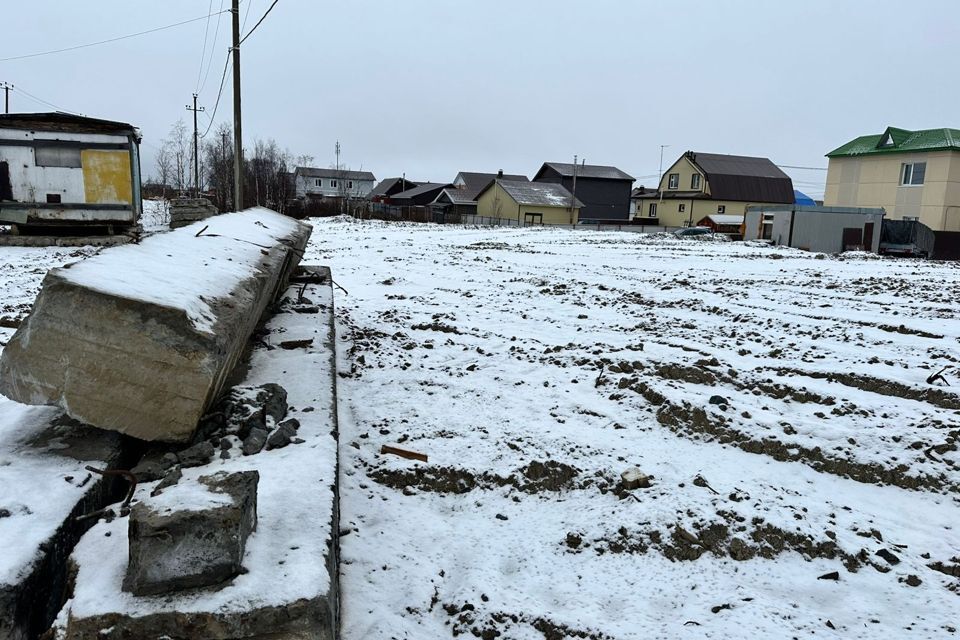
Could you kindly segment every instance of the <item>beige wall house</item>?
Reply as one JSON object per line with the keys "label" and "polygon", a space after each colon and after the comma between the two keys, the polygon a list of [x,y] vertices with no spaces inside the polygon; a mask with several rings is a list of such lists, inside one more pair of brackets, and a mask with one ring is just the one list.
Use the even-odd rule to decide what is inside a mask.
{"label": "beige wall house", "polygon": [[859,137],[827,154],[829,164],[824,201],[825,206],[880,207],[885,208],[887,217],[893,219],[916,218],[935,231],[960,231],[960,129],[937,129],[913,131],[888,127],[884,133]]}
{"label": "beige wall house", "polygon": [[477,196],[477,215],[488,217],[513,220],[519,225],[544,224],[577,224],[581,205],[562,184],[505,180],[496,180],[485,187]]}
{"label": "beige wall house", "polygon": [[698,221],[713,214],[744,216],[747,206],[761,204],[792,204],[794,200],[793,186],[790,178],[767,158],[712,154],[688,151],[666,170],[656,191],[635,192],[633,197],[636,207],[635,217],[642,219],[657,219],[659,225],[670,227],[692,226]]}

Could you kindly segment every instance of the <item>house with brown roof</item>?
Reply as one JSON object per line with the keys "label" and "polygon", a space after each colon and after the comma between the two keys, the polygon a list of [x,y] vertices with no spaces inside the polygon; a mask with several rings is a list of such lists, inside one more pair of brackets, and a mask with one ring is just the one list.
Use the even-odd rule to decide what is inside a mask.
{"label": "house with brown roof", "polygon": [[711,214],[735,215],[742,219],[749,205],[794,204],[793,181],[768,158],[716,154],[687,151],[664,172],[657,190],[650,190],[633,196],[636,206],[636,216],[659,220],[659,225],[671,227],[691,226]]}

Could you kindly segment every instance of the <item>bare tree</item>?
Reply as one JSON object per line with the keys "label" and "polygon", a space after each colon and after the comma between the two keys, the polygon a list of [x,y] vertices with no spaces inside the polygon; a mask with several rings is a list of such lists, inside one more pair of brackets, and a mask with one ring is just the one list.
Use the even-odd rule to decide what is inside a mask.
{"label": "bare tree", "polygon": [[204,181],[214,192],[213,201],[220,211],[227,211],[231,209],[233,201],[233,158],[234,154],[232,130],[229,125],[222,123],[218,127],[214,135],[204,143],[202,155],[204,170]]}
{"label": "bare tree", "polygon": [[155,162],[157,177],[161,185],[162,197],[166,200],[166,189],[173,174],[174,169],[169,144],[163,143],[158,150],[155,158]]}
{"label": "bare tree", "polygon": [[192,156],[192,146],[189,142],[187,127],[182,118],[172,125],[167,139],[163,144],[169,147],[174,169],[173,176],[175,186],[182,195],[188,186]]}

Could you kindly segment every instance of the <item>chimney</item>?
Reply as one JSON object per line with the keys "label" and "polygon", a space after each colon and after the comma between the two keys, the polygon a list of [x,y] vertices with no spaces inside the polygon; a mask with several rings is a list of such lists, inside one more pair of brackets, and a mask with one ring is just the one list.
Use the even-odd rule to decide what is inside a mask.
{"label": "chimney", "polygon": [[502,179],[503,177],[503,171],[501,168],[499,171],[498,169],[497,177],[498,179]]}

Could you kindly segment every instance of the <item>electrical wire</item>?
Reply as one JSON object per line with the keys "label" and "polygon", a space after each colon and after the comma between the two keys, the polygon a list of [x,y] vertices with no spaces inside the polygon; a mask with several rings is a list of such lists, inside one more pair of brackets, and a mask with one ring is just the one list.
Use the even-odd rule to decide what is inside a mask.
{"label": "electrical wire", "polygon": [[245,25],[246,25],[250,10],[252,6],[253,0],[247,0],[248,4],[240,30],[241,32],[245,30]]}
{"label": "electrical wire", "polygon": [[[218,15],[213,43],[211,46],[210,53],[207,64],[207,68],[201,85],[198,93],[202,92],[206,85],[212,65],[214,54],[218,40],[220,26],[222,19],[222,15]],[[223,0],[220,0],[220,14],[224,13],[223,8]]]}
{"label": "electrical wire", "polygon": [[228,68],[232,59],[232,49],[227,55],[219,89],[216,101],[207,128],[200,137],[205,138],[214,124],[214,120],[218,107],[224,86]]}
{"label": "electrical wire", "polygon": [[23,94],[29,98],[37,102],[54,108],[60,111],[77,115],[79,113],[62,107],[38,97],[28,92],[19,85],[14,85],[12,89]]}
{"label": "electrical wire", "polygon": [[829,169],[822,167],[808,167],[802,166],[780,165],[775,165],[781,168],[794,169],[805,170],[809,170],[826,171]]}
{"label": "electrical wire", "polygon": [[205,26],[203,46],[202,46],[200,62],[195,93],[199,93],[200,84],[203,71],[204,61],[207,54],[207,45],[211,12],[212,12],[212,6],[213,0],[209,0],[207,19]]}
{"label": "electrical wire", "polygon": [[[206,15],[139,32],[116,37],[100,41],[71,46],[59,49],[2,58],[0,58],[0,62],[5,62],[30,58],[72,51],[84,48],[110,43],[135,37],[149,34],[187,24],[201,20],[208,19],[211,15]],[[224,13],[228,11],[221,11],[217,13]]]}
{"label": "electrical wire", "polygon": [[257,28],[263,21],[274,7],[277,4],[278,0],[273,0],[273,2],[264,14],[260,19],[246,35],[241,39],[239,44],[242,44]]}

